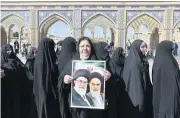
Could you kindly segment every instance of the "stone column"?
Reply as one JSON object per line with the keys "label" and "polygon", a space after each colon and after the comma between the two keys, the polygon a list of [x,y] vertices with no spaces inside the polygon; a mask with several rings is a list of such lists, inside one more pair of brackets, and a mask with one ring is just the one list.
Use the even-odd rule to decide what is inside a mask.
{"label": "stone column", "polygon": [[40,39],[39,38],[39,31],[38,26],[39,28],[38,23],[38,11],[33,9],[33,10],[30,11],[31,20],[30,21],[30,40],[31,46],[33,46],[37,47]]}
{"label": "stone column", "polygon": [[8,31],[7,34],[7,44],[10,44],[10,35]]}
{"label": "stone column", "polygon": [[19,31],[19,40],[18,38],[19,42],[19,52],[21,53],[22,52],[21,47],[22,43],[21,45],[22,42],[21,37],[22,33],[23,32]]}
{"label": "stone column", "polygon": [[164,35],[165,33],[164,38],[166,40],[171,40],[172,42],[172,38],[173,34],[172,36],[173,32],[173,29],[172,31],[173,27],[173,10],[171,9],[166,9],[165,12],[165,16],[164,27],[165,25],[164,30]]}
{"label": "stone column", "polygon": [[126,37],[127,33],[126,28],[126,10],[124,9],[120,10],[118,10],[118,19],[117,34],[116,32],[117,36],[116,34],[117,37],[115,39],[114,44],[115,42],[115,47],[119,47],[119,46],[125,49],[126,47]]}
{"label": "stone column", "polygon": [[81,10],[79,9],[75,9],[74,12],[74,16],[73,25],[73,29],[74,33],[72,34],[74,34],[74,38],[79,39],[82,35],[83,30],[82,32],[81,21]]}

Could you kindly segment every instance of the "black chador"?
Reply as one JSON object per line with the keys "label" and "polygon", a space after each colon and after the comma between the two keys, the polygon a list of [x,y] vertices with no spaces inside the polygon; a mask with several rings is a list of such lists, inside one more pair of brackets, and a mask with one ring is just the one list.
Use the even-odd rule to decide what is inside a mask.
{"label": "black chador", "polygon": [[27,118],[30,106],[29,103],[30,94],[29,81],[28,77],[25,71],[24,65],[23,64],[16,56],[13,51],[12,45],[6,44],[1,47],[1,69],[3,69],[5,74],[1,81],[2,83],[2,90],[1,88],[2,96],[2,102],[1,100],[2,106],[2,118]]}
{"label": "black chador", "polygon": [[170,41],[164,40],[166,41],[162,41],[158,46],[156,50],[155,60],[154,61],[152,74],[153,84],[153,108],[154,118],[180,118],[180,75],[179,68],[177,62],[173,56],[172,54],[173,48],[173,43]]}
{"label": "black chador", "polygon": [[129,51],[128,57],[126,58],[123,73],[123,78],[125,85],[125,89],[126,93],[124,97],[124,106],[126,118],[152,118],[152,85],[150,81],[149,72],[149,70],[143,60],[144,55],[140,49],[141,45],[142,47],[143,41],[141,40],[135,40],[132,44]]}
{"label": "black chador", "polygon": [[72,37],[69,37],[65,38],[62,44],[61,51],[60,55],[57,60],[58,64],[59,75],[60,75],[68,61],[72,59],[76,52],[76,40]]}
{"label": "black chador", "polygon": [[55,65],[56,59],[56,55],[54,49],[54,42],[53,40],[48,38],[44,38],[43,40],[42,38],[38,47],[37,52],[35,59],[34,66],[34,82],[33,91],[35,99],[36,109],[37,107],[38,118],[60,118],[60,116],[58,102],[56,89],[57,85],[57,77],[58,75],[57,68]]}

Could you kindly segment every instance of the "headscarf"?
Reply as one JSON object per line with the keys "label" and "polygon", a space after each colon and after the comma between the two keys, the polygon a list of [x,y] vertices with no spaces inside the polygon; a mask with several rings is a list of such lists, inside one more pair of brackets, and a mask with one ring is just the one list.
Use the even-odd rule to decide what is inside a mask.
{"label": "headscarf", "polygon": [[60,75],[66,65],[68,61],[72,59],[76,52],[76,40],[72,37],[68,37],[66,38],[65,38],[62,44],[61,52],[59,57],[58,58],[58,65],[59,75]]}
{"label": "headscarf", "polygon": [[91,52],[89,57],[88,60],[90,60],[94,59],[92,60],[97,59],[97,56],[95,52],[95,49],[91,41],[88,37],[81,37],[77,43],[77,53],[75,54],[74,59],[79,60],[80,60],[79,46],[81,42],[85,40],[88,41],[91,47]]}
{"label": "headscarf", "polygon": [[34,52],[36,49],[36,47],[30,47],[30,50],[26,57],[28,61],[30,58],[30,60],[34,58],[35,58],[34,53]]}
{"label": "headscarf", "polygon": [[[12,59],[18,62],[20,64],[23,66],[25,65],[21,62],[21,60],[14,54],[14,52],[13,52],[13,47],[10,45],[9,44],[5,44],[2,46],[2,52],[4,52],[4,55],[6,55],[6,57],[8,57],[9,59]],[[11,50],[11,54],[9,55],[7,53],[8,50]],[[5,57],[3,57],[4,59],[1,60],[4,61],[4,59],[6,60]],[[5,53],[6,53],[6,54]],[[7,54],[7,55],[6,54]]]}
{"label": "headscarf", "polygon": [[105,42],[99,42],[95,44],[95,51],[98,59],[101,60],[107,60],[111,57],[109,57],[109,53],[105,48],[108,44]]}
{"label": "headscarf", "polygon": [[56,59],[56,55],[54,49],[54,41],[51,39],[47,38],[42,38],[38,47],[37,53],[35,58],[34,67],[34,81],[33,92],[35,97],[35,101],[39,118],[42,118],[42,114],[45,113],[46,118],[47,116],[46,99],[47,94],[49,89],[51,89],[52,85],[52,77],[53,72],[55,72],[55,67],[54,67]]}
{"label": "headscarf", "polygon": [[175,118],[179,118],[180,116],[180,74],[178,64],[176,60],[172,54],[173,47],[173,43],[172,41],[164,40],[157,46],[156,53],[155,57],[152,71],[153,87],[153,106],[154,118],[171,118],[169,117]]}

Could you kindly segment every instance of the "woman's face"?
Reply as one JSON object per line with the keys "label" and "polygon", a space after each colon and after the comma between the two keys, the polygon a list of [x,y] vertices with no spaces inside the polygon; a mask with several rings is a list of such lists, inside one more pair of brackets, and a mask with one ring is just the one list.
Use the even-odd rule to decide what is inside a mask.
{"label": "woman's face", "polygon": [[34,52],[34,56],[36,56],[37,50],[35,48]]}
{"label": "woman's face", "polygon": [[80,56],[82,56],[89,57],[91,53],[91,47],[90,43],[86,40],[84,40],[80,42],[79,47],[79,52]]}
{"label": "woman's face", "polygon": [[8,55],[10,56],[12,52],[12,50],[10,49],[8,49],[7,52]]}
{"label": "woman's face", "polygon": [[144,54],[146,53],[147,49],[147,44],[144,42],[143,42],[140,47],[141,52]]}

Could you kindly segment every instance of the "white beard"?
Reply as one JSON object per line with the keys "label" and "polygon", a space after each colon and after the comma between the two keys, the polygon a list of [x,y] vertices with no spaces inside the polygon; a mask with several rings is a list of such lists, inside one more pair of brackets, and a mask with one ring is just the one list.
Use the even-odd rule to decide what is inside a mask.
{"label": "white beard", "polygon": [[100,90],[95,92],[90,89],[90,92],[92,96],[96,98],[100,96]]}
{"label": "white beard", "polygon": [[83,95],[87,94],[86,93],[86,90],[88,89],[85,89],[79,88],[75,86],[74,88],[78,94]]}

